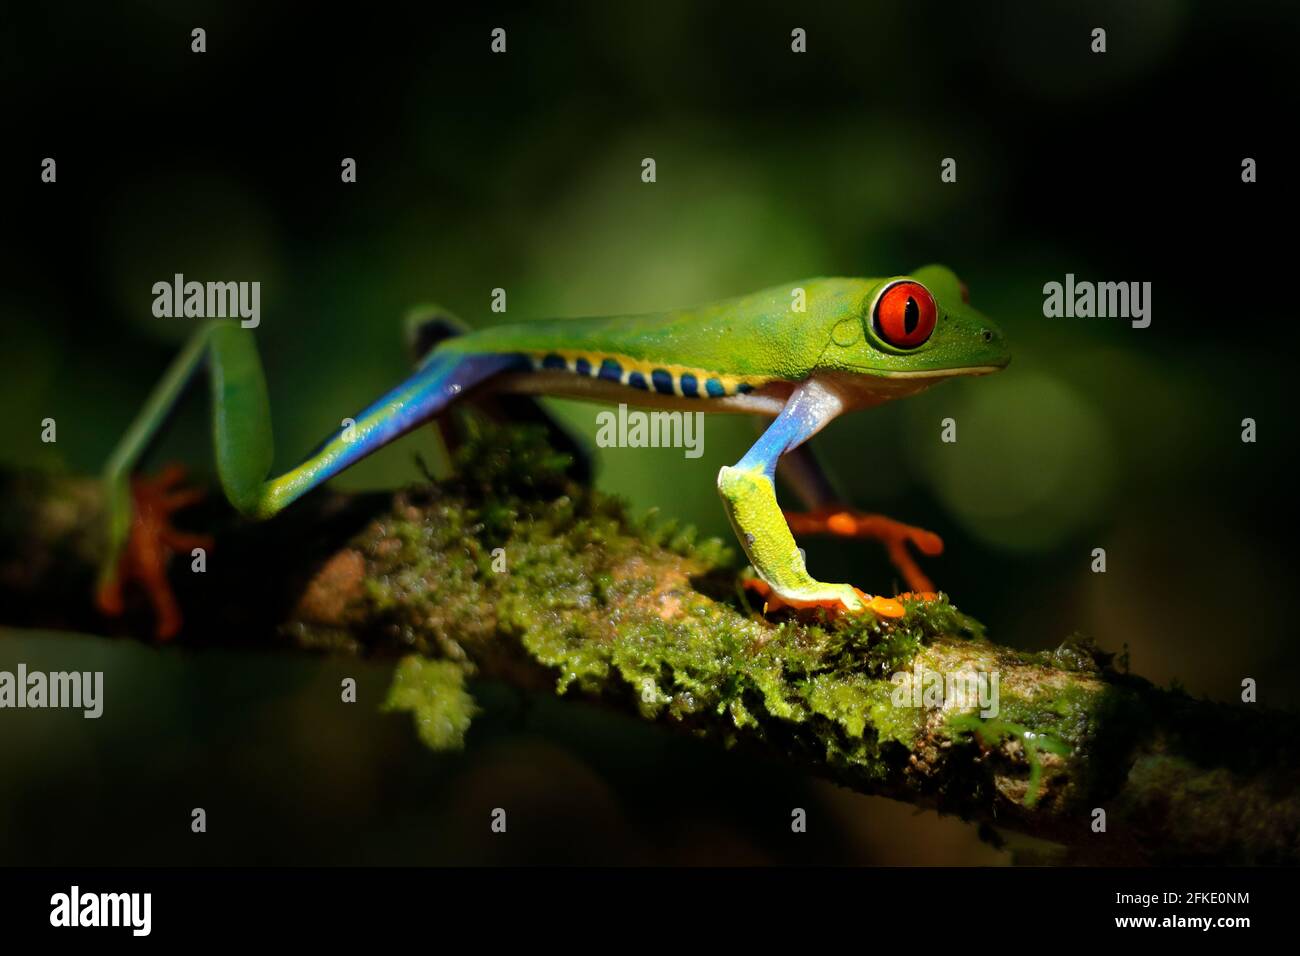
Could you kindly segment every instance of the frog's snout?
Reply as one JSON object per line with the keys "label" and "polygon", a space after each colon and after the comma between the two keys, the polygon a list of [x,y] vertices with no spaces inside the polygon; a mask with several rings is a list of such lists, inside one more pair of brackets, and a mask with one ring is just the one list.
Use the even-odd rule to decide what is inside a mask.
{"label": "frog's snout", "polygon": [[1010,361],[1011,357],[1006,348],[1005,338],[1000,329],[993,325],[980,325],[978,333],[978,340],[988,353],[988,364],[997,368],[1004,368]]}

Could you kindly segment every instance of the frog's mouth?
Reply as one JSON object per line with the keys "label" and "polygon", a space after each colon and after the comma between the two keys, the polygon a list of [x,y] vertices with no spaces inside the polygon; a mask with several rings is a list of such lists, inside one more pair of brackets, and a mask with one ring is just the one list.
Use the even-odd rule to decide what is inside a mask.
{"label": "frog's mouth", "polygon": [[941,368],[909,369],[905,372],[897,369],[873,368],[868,365],[856,365],[854,375],[844,382],[846,392],[857,396],[859,400],[869,406],[919,393],[952,378],[967,376],[992,375],[1005,369],[1005,363],[1000,365],[959,365],[955,368]]}
{"label": "frog's mouth", "polygon": [[876,378],[904,381],[908,380],[919,381],[944,379],[951,377],[967,376],[971,377],[992,374],[1004,369],[1010,360],[1008,359],[998,364],[989,364],[916,370],[892,370],[869,366],[851,366],[856,370]]}
{"label": "frog's mouth", "polygon": [[988,364],[960,367],[925,370],[913,370],[903,371],[863,368],[871,373],[885,378],[898,379],[916,379],[943,378],[961,376],[978,376],[992,374],[1005,368],[1010,359],[999,364]]}

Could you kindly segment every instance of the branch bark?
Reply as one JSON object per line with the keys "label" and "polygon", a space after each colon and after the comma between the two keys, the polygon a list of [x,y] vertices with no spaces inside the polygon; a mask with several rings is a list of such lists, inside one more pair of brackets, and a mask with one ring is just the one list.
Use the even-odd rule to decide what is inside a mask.
{"label": "branch bark", "polygon": [[[1077,863],[1300,863],[1300,724],[1294,715],[1196,700],[1121,672],[1107,653],[1076,639],[1049,653],[1029,654],[989,642],[976,624],[945,601],[912,605],[898,624],[869,617],[846,622],[767,620],[741,594],[729,550],[668,522],[633,521],[620,504],[565,477],[564,462],[537,433],[521,430],[478,434],[459,455],[458,479],[394,494],[314,493],[270,523],[245,523],[217,503],[198,509],[190,522],[217,537],[205,574],[189,574],[179,558],[172,573],[187,622],[179,640],[186,645],[265,647],[409,658],[398,669],[390,704],[415,711],[422,736],[434,746],[458,746],[474,711],[462,678],[501,680],[523,688],[590,699],[729,746],[751,748],[864,793],[880,794],[980,822],[995,841],[1003,830],[1041,838],[1060,848],[1050,858]],[[80,478],[14,473],[0,478],[0,623],[149,639],[150,621],[143,606],[113,623],[98,617],[89,598],[102,541],[102,498],[96,481]],[[915,677],[998,675],[1000,712],[986,721],[950,693],[942,706],[918,706],[899,686],[901,672]]]}

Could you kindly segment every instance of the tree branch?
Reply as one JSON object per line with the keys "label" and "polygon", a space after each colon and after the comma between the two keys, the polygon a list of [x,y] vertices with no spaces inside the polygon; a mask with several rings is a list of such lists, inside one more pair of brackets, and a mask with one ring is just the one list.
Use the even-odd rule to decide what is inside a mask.
{"label": "tree branch", "polygon": [[[1109,655],[1077,639],[1050,653],[1029,654],[991,643],[947,601],[910,605],[901,623],[871,617],[820,623],[766,619],[741,595],[729,549],[669,523],[632,521],[619,503],[566,478],[563,459],[531,431],[478,433],[460,453],[456,479],[392,495],[317,492],[266,524],[243,523],[217,502],[196,511],[192,522],[217,536],[205,574],[191,574],[179,558],[172,573],[187,623],[179,639],[184,645],[265,646],[408,658],[398,669],[389,705],[414,711],[422,737],[433,746],[459,746],[474,711],[464,678],[494,678],[520,687],[593,700],[718,742],[760,751],[865,793],[879,794],[1058,843],[1070,862],[1300,862],[1299,735],[1296,716],[1200,701],[1118,671]],[[100,619],[89,600],[102,541],[102,494],[93,480],[23,474],[0,481],[0,622],[147,638],[151,623],[142,606],[117,623]],[[931,690],[930,674],[998,676],[998,716],[982,720],[974,699],[920,707],[893,676],[905,671]],[[1105,812],[1105,832],[1096,831],[1097,809]]]}

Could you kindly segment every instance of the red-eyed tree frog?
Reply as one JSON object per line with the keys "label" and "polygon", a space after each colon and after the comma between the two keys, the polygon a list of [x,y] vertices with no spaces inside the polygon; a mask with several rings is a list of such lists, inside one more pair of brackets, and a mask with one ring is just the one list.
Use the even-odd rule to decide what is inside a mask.
{"label": "red-eyed tree frog", "polygon": [[[820,278],[791,283],[702,307],[643,315],[524,322],[468,331],[441,308],[418,309],[408,320],[408,337],[420,356],[412,376],[356,415],[294,469],[271,479],[272,435],[266,387],[251,331],[230,320],[212,320],[201,326],[164,376],[106,465],[110,548],[99,580],[98,604],[108,614],[122,613],[124,584],[133,580],[145,586],[154,606],[160,639],[177,633],[181,617],[165,581],[165,559],[170,548],[186,548],[200,540],[172,530],[167,515],[194,500],[173,469],[154,481],[131,477],[137,461],[190,379],[205,365],[210,382],[217,470],[224,494],[242,514],[265,520],[358,460],[445,412],[453,402],[501,393],[563,397],[696,411],[756,415],[772,421],[740,462],[721,468],[716,483],[732,526],[754,569],[750,584],[767,598],[766,608],[829,608],[836,612],[902,615],[899,601],[869,596],[851,585],[824,583],[810,576],[793,535],[825,533],[881,539],[912,593],[934,590],[906,545],[933,556],[943,547],[932,532],[850,508],[839,501],[803,444],[839,414],[914,394],[947,378],[988,374],[1010,361],[1001,331],[969,304],[965,288],[948,268],[932,264],[908,274],[881,278]],[[773,487],[778,465],[808,510],[783,515]]]}

